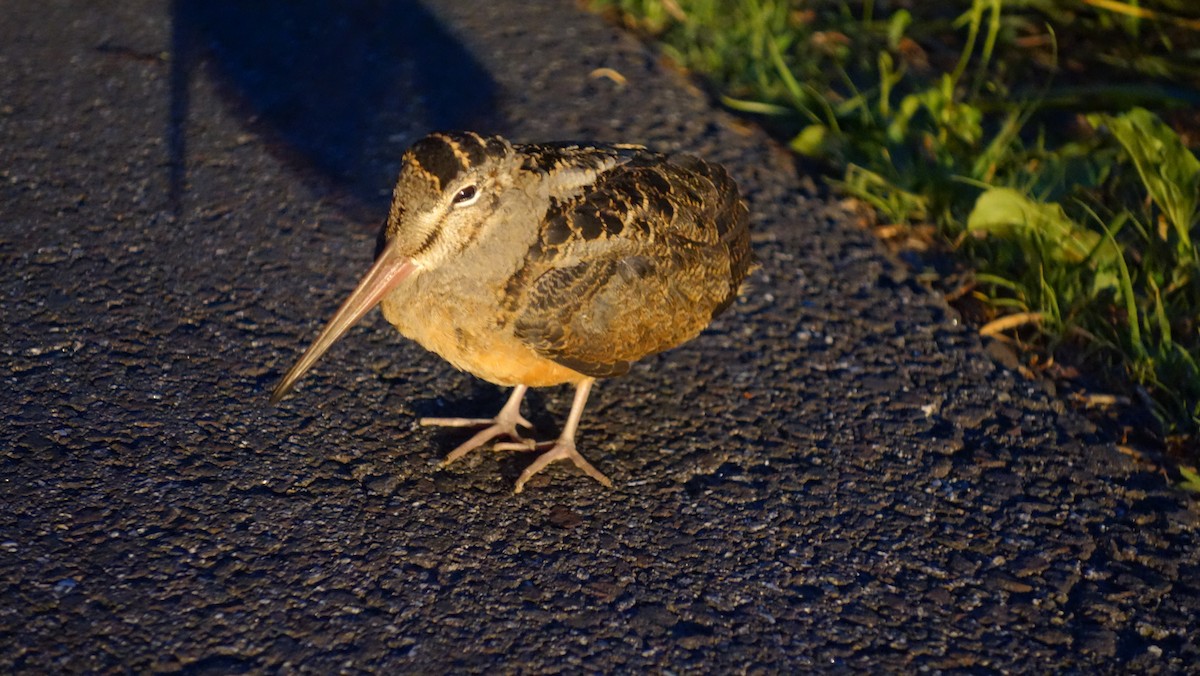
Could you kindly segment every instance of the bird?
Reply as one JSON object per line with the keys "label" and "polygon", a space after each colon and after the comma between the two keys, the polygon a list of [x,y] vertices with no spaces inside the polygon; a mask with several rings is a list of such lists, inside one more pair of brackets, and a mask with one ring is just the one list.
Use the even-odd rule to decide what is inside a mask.
{"label": "bird", "polygon": [[[693,339],[736,299],[755,261],[750,246],[749,210],[734,180],[722,166],[685,153],[658,153],[640,145],[570,142],[516,144],[501,136],[459,131],[431,133],[412,144],[404,154],[375,263],[271,394],[273,405],[283,398],[329,347],[376,305],[399,332],[466,373],[514,390],[493,418],[421,418],[420,425],[481,428],[442,460],[443,468],[492,441],[494,450],[542,451],[517,479],[514,493],[520,493],[530,479],[554,462],[568,460],[606,488],[614,484],[577,451],[576,435],[595,380],[623,375],[635,362]],[[529,389],[563,384],[575,386],[572,407],[557,439],[542,443],[525,437],[518,428],[534,429],[519,409]]]}

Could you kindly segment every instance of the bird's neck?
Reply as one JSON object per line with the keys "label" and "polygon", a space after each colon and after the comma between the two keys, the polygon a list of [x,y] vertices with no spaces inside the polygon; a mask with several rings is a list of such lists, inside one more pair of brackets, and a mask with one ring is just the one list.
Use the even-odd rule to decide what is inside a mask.
{"label": "bird's neck", "polygon": [[495,295],[518,270],[525,266],[528,254],[538,235],[539,225],[547,209],[549,201],[544,195],[515,191],[506,197],[504,204],[491,215],[492,222],[471,245],[437,267],[419,272],[401,284],[393,293],[393,303],[399,306],[414,302],[423,303],[449,302],[453,297]]}

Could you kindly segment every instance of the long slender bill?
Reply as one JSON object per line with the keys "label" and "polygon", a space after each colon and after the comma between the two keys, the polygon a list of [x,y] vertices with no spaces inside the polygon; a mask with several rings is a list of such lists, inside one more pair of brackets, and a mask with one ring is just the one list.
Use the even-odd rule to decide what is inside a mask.
{"label": "long slender bill", "polygon": [[352,293],[343,303],[315,340],[286,374],[274,390],[270,399],[273,405],[289,393],[296,382],[326,351],[330,346],[369,311],[382,300],[384,296],[416,269],[412,261],[389,246],[382,253]]}

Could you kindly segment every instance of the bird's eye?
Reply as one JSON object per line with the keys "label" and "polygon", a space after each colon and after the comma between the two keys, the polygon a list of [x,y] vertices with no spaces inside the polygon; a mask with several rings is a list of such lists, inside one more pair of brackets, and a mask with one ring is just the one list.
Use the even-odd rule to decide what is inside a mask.
{"label": "bird's eye", "polygon": [[454,207],[460,207],[467,206],[475,202],[479,196],[479,191],[475,185],[468,185],[457,192],[452,200]]}

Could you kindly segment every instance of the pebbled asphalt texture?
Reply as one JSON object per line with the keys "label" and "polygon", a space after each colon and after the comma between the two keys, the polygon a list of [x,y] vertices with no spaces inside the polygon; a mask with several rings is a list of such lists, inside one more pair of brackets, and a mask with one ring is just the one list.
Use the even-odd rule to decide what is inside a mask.
{"label": "pebbled asphalt texture", "polygon": [[[1200,542],[1190,502],[1035,384],[993,362],[981,340],[831,201],[764,134],[729,117],[639,42],[568,2],[192,2],[7,1],[0,9],[0,245],[5,334],[0,361],[0,672],[238,671],[787,672],[799,670],[1194,671],[1200,657]],[[266,406],[269,389],[369,265],[402,149],[429,129],[463,127],[506,134],[518,141],[577,139],[635,142],[696,152],[727,164],[750,201],[760,267],[743,297],[700,338],[598,386],[582,422],[580,449],[618,484],[608,491],[568,466],[555,466],[514,497],[512,484],[530,456],[480,452],[444,471],[436,465],[464,434],[418,428],[417,416],[493,414],[506,395],[401,339],[376,313],[344,339],[278,408]],[[529,412],[545,436],[556,432],[570,404],[569,387],[536,391]]]}

